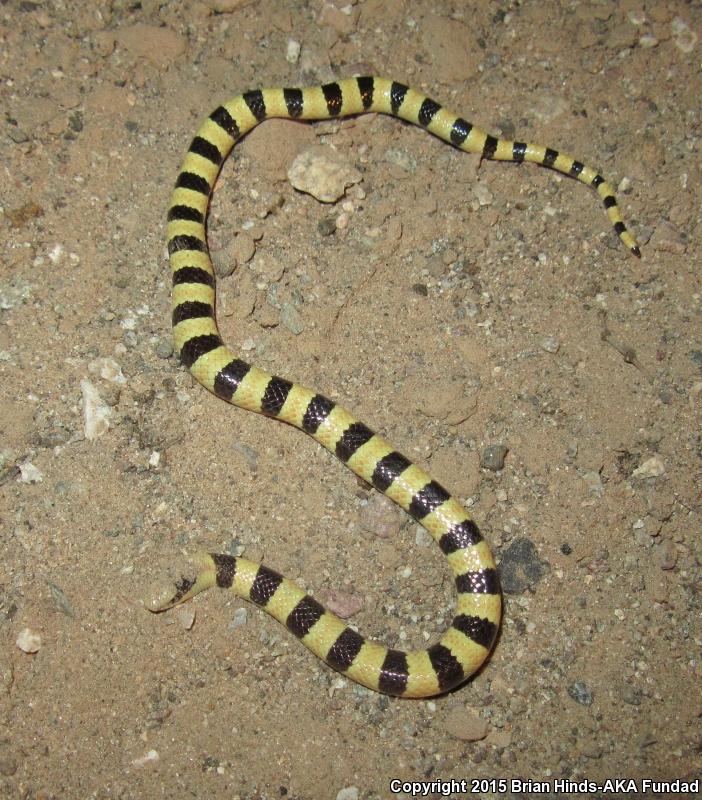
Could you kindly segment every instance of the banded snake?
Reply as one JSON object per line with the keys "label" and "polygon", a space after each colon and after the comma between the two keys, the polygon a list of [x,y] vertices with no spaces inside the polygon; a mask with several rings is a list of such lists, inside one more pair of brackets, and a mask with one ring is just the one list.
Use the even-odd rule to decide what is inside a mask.
{"label": "banded snake", "polygon": [[456,580],[457,604],[454,619],[435,644],[425,649],[405,652],[363,637],[290,580],[266,566],[232,555],[199,553],[195,557],[196,572],[155,593],[146,603],[151,611],[163,611],[216,584],[256,604],[286,626],[320,659],[358,683],[377,691],[402,697],[426,697],[449,691],[474,673],[488,657],[497,635],[501,617],[501,595],[498,575],[490,549],[466,511],[440,484],[335,402],[301,385],[270,374],[242,360],[222,342],[215,319],[215,277],[206,239],[206,220],[211,194],[223,162],[239,138],[267,118],[320,120],[372,112],[396,116],[424,128],[455,147],[488,159],[533,162],[573,177],[597,190],[618,237],[633,254],[640,257],[638,245],[624,224],[612,188],[597,171],[552,148],[493,137],[422,94],[398,82],[378,77],[358,77],[307,88],[278,88],[249,91],[216,108],[202,124],[191,143],[177,179],[168,214],[168,248],[173,277],[173,333],[180,359],[199,383],[219,397],[239,407],[280,419],[308,433],[364,480],[385,494],[423,525],[444,553]]}

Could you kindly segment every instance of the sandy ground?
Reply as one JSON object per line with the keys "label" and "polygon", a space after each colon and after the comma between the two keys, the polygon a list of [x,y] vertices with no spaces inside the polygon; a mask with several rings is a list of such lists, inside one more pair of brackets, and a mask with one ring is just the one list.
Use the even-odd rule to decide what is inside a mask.
{"label": "sandy ground", "polygon": [[[10,798],[388,798],[391,780],[693,778],[702,768],[700,565],[702,354],[700,98],[701,6],[682,2],[338,2],[33,2],[0,3],[2,86],[0,328],[0,796]],[[219,283],[220,320],[226,340],[259,365],[313,387],[345,404],[468,503],[501,564],[507,606],[500,640],[484,671],[458,691],[430,701],[397,701],[362,690],[328,669],[261,611],[214,590],[179,611],[154,617],[142,605],[145,588],[198,548],[242,553],[295,577],[318,596],[361,607],[352,623],[392,645],[422,646],[451,618],[452,582],[440,555],[413,523],[300,432],[228,406],[195,385],[172,356],[165,214],[180,160],[201,118],[227,97],[256,86],[306,85],[358,73],[385,74],[415,86],[491,132],[555,146],[598,168],[619,188],[622,209],[643,247],[639,262],[619,244],[593,191],[540,167],[478,161],[397,120],[373,116],[315,125],[266,122],[235,150],[220,178],[210,217],[210,243],[225,276]],[[363,177],[340,202],[326,205],[293,189],[285,175],[297,152],[315,143],[336,149]],[[83,406],[92,386],[108,411],[101,436],[87,440]],[[488,782],[453,797],[534,794]],[[508,448],[501,471],[480,466],[490,446]]]}

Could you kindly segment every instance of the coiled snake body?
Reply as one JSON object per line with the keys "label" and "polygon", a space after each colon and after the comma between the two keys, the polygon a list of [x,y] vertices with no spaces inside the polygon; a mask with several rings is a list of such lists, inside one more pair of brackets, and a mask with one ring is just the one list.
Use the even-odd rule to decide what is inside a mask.
{"label": "coiled snake body", "polygon": [[536,145],[499,139],[487,134],[430,99],[400,83],[377,77],[358,77],[304,89],[282,88],[249,91],[218,107],[201,125],[182,164],[168,214],[168,247],[173,275],[173,332],[180,359],[202,385],[221,398],[237,406],[280,419],[308,433],[359,476],[392,499],[427,529],[446,557],[455,577],[457,604],[454,619],[436,643],[426,649],[408,652],[392,649],[362,636],[289,580],[264,565],[224,554],[197,554],[195,577],[184,577],[148,601],[151,611],[163,611],[216,584],[262,607],[295,634],[314,653],[332,667],[373,690],[404,697],[423,697],[445,692],[471,676],[487,658],[497,635],[501,614],[501,598],[498,575],[489,547],[461,505],[438,483],[369,428],[327,397],[243,361],[221,341],[215,319],[215,279],[206,239],[206,219],[210,195],[223,162],[237,140],[264,119],[271,117],[316,120],[373,112],[394,115],[422,127],[456,147],[489,159],[536,162],[571,176],[595,188],[621,241],[637,256],[639,248],[623,222],[611,187],[595,170],[555,150]]}

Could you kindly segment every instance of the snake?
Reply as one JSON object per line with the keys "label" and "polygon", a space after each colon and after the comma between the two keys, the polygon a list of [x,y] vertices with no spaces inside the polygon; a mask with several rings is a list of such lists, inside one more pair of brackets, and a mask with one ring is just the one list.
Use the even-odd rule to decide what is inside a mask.
{"label": "snake", "polygon": [[595,170],[556,149],[492,136],[416,90],[388,78],[363,75],[305,88],[272,88],[249,90],[220,105],[205,119],[192,140],[175,183],[168,212],[168,250],[172,276],[172,319],[174,342],[181,361],[196,380],[216,396],[240,408],[281,420],[307,433],[367,483],[391,499],[427,530],[447,560],[455,581],[456,599],[454,618],[432,646],[405,652],[364,636],[295,583],[269,566],[226,553],[196,553],[190,571],[162,586],[145,602],[151,612],[165,611],[212,586],[223,588],[263,609],[282,624],[327,665],[368,689],[393,696],[419,698],[445,694],[479,670],[491,653],[500,628],[502,603],[499,575],[491,550],[470,515],[456,498],[386,440],[327,396],[246,362],[222,341],[215,318],[215,275],[207,244],[206,224],[210,198],[223,163],[237,141],[264,119],[326,120],[368,113],[387,114],[417,125],[456,148],[492,160],[536,163],[575,178],[596,190],[617,236],[635,256],[641,256],[639,247],[623,221],[612,186]]}

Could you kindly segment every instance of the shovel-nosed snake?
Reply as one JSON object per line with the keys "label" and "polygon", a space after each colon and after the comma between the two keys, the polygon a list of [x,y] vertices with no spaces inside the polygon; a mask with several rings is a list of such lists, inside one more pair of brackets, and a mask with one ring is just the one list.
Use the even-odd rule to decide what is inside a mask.
{"label": "shovel-nosed snake", "polygon": [[460,684],[484,663],[497,636],[501,615],[501,596],[498,574],[489,547],[461,504],[427,473],[332,400],[301,385],[273,375],[243,360],[222,341],[215,320],[215,278],[206,238],[206,221],[210,197],[223,162],[238,139],[266,118],[321,120],[372,112],[396,116],[424,128],[455,147],[488,159],[533,162],[573,177],[597,190],[618,237],[634,255],[640,256],[638,245],[624,224],[612,188],[597,171],[552,148],[491,136],[422,94],[398,82],[378,77],[358,77],[307,88],[278,88],[249,91],[216,108],[203,123],[193,139],[178,176],[168,215],[168,248],[173,276],[173,333],[180,358],[198,382],[219,397],[239,407],[280,419],[308,433],[364,480],[389,497],[425,527],[445,555],[455,578],[457,597],[455,617],[436,643],[425,649],[403,652],[364,637],[291,581],[267,566],[227,554],[196,554],[194,573],[154,594],[147,603],[151,611],[163,611],[216,584],[258,605],[286,626],[319,658],[350,678],[374,690],[403,697],[424,697],[442,693]]}

